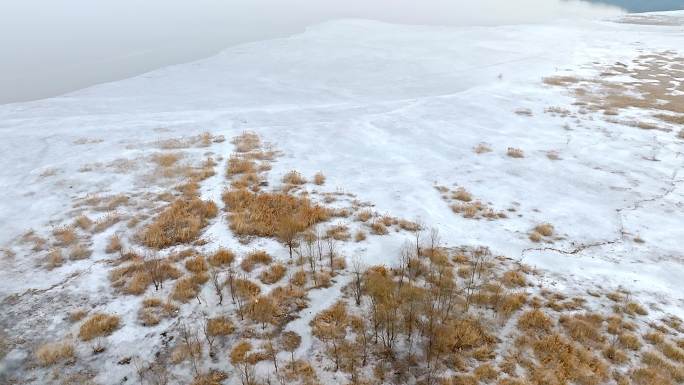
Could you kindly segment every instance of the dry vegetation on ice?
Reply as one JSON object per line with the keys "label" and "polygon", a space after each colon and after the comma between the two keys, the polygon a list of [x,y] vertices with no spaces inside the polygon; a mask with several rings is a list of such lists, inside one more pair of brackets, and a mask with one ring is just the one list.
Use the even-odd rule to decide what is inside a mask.
{"label": "dry vegetation on ice", "polygon": [[[9,273],[29,279],[0,301],[5,312],[0,319],[0,384],[257,384],[578,385],[676,385],[684,382],[684,324],[674,310],[683,304],[676,293],[666,299],[657,278],[677,278],[677,256],[652,251],[670,250],[669,239],[654,232],[642,238],[640,232],[655,228],[653,215],[676,231],[678,174],[667,175],[665,188],[645,188],[643,178],[625,170],[624,153],[634,150],[608,148],[599,160],[609,159],[597,167],[584,141],[575,150],[570,143],[600,132],[598,142],[652,133],[665,150],[631,160],[653,167],[672,164],[669,150],[681,144],[682,55],[672,51],[639,54],[630,65],[618,63],[581,74],[564,73],[536,80],[544,96],[567,93],[571,101],[541,108],[510,107],[505,119],[524,126],[543,118],[542,128],[532,138],[507,134],[496,136],[459,137],[458,150],[431,138],[417,152],[404,141],[400,150],[367,159],[369,167],[340,171],[363,156],[343,142],[336,155],[295,153],[297,141],[311,141],[311,148],[339,137],[318,130],[323,139],[293,130],[281,135],[280,110],[259,113],[265,126],[246,131],[247,123],[182,137],[166,136],[165,128],[153,132],[162,139],[126,140],[113,160],[80,159],[77,169],[43,168],[35,175],[39,180],[73,192],[59,214],[41,221],[42,227],[21,234],[0,251]],[[618,195],[626,199],[613,209],[587,214],[587,210],[608,205],[598,194],[586,193],[593,180],[572,180],[579,192],[573,196],[562,181],[584,166],[609,175],[610,191],[630,190],[616,181],[623,176],[637,195]],[[597,281],[588,271],[621,267],[619,258],[643,268],[646,283],[633,286]],[[396,109],[394,105],[364,107],[371,118],[362,132],[403,124],[392,115],[426,107],[412,100]],[[416,165],[425,152],[455,155],[425,163],[429,170],[421,177]],[[80,137],[69,141],[80,148],[107,145],[107,139]],[[539,188],[534,174],[549,175],[548,170],[565,174]],[[95,180],[92,185],[63,177],[71,171]],[[543,137],[543,131],[563,137],[558,144]],[[383,149],[391,148],[394,136],[384,138]],[[656,294],[643,290],[643,285],[656,284]],[[373,110],[393,109],[381,118]],[[301,120],[316,121],[317,110]],[[246,112],[236,122],[255,118]]]}

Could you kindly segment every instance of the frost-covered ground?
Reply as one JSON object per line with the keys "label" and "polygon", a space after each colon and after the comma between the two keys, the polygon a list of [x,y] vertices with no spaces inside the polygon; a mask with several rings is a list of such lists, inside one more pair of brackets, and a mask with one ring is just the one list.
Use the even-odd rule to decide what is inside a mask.
{"label": "frost-covered ground", "polygon": [[[62,336],[68,308],[93,305],[122,315],[124,325],[109,341],[111,357],[152,353],[139,347],[160,342],[135,324],[136,303],[110,292],[104,247],[117,225],[92,237],[93,256],[48,271],[39,262],[46,252],[33,252],[17,239],[29,229],[47,235],[52,227],[70,221],[75,200],[91,194],[143,193],[148,189],[135,165],[114,171],[106,167],[119,159],[142,159],[157,150],[156,141],[208,133],[230,138],[246,130],[254,131],[282,151],[269,174],[273,185],[291,168],[309,176],[322,169],[328,189],[354,193],[360,200],[374,203],[376,211],[415,220],[439,229],[444,242],[451,245],[487,245],[495,252],[544,270],[547,283],[571,293],[596,288],[611,290],[623,286],[657,314],[684,316],[684,141],[676,136],[682,125],[662,123],[663,130],[645,130],[608,121],[598,112],[555,114],[544,111],[552,106],[577,111],[576,100],[566,89],[543,84],[543,77],[558,75],[591,77],[617,62],[630,63],[640,55],[669,51],[672,57],[683,57],[683,13],[670,13],[653,23],[618,23],[611,21],[560,21],[552,24],[456,28],[401,26],[358,20],[336,21],[316,26],[297,36],[234,47],[206,60],[165,68],[124,81],[96,86],[57,98],[0,107],[0,183],[3,195],[0,205],[0,246],[7,248],[0,262],[1,325],[4,336]],[[506,220],[469,220],[453,212],[434,186],[463,187],[498,211],[514,208]],[[344,254],[371,264],[394,264],[405,237],[397,235],[345,246]],[[218,202],[225,183],[222,169],[233,146],[228,141],[192,149],[188,156],[201,157],[206,152],[224,156],[215,176],[202,183],[202,196]],[[256,246],[238,244],[221,216],[207,227],[208,251],[224,246],[246,251]],[[292,326],[305,335],[308,320],[337,294],[342,282],[318,294],[311,292],[312,304]],[[111,360],[99,364],[98,383],[116,384],[135,370]],[[549,245],[529,241],[530,229],[542,222],[552,223],[562,238]],[[10,375],[31,352],[27,346],[13,348],[11,343],[0,369]],[[258,245],[285,259],[287,251],[274,241],[263,241]],[[671,94],[684,93],[684,77],[673,78]],[[523,159],[506,156],[509,146],[524,150]],[[472,149],[485,142],[493,151],[477,155]],[[630,116],[647,116],[647,111],[629,109]],[[555,151],[559,160],[548,159],[547,152]],[[27,383],[44,383],[38,378],[28,378]],[[298,354],[306,354],[306,339]]]}

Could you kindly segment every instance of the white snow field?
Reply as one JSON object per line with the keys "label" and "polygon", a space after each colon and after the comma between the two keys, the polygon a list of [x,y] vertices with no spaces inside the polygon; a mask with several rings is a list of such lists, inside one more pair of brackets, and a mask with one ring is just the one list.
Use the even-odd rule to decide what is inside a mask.
{"label": "white snow field", "polygon": [[[54,227],[74,222],[75,202],[88,196],[126,193],[144,201],[146,192],[163,192],[164,184],[146,182],[144,160],[159,150],[159,141],[208,133],[228,140],[183,150],[187,159],[197,160],[212,152],[219,159],[216,175],[201,182],[201,197],[214,200],[222,209],[221,192],[227,186],[223,170],[233,146],[229,138],[251,130],[282,152],[269,173],[270,185],[278,185],[283,174],[295,168],[308,177],[321,170],[327,177],[326,190],[353,193],[359,200],[372,203],[376,211],[438,227],[443,243],[451,245],[486,245],[494,252],[542,270],[544,283],[569,294],[623,288],[646,306],[654,319],[669,314],[684,318],[684,140],[677,136],[683,125],[658,121],[659,129],[644,130],[614,119],[652,119],[650,110],[629,107],[609,119],[600,111],[585,110],[568,88],[546,84],[542,78],[553,76],[595,77],[617,62],[630,64],[641,55],[660,54],[680,61],[684,55],[684,12],[660,13],[656,22],[625,23],[614,20],[568,20],[545,24],[455,28],[393,25],[363,20],[341,20],[318,25],[297,36],[237,46],[205,60],[161,69],[131,79],[99,85],[59,97],[27,103],[0,105],[0,245],[4,251],[0,256],[0,338],[10,342],[0,343],[0,379],[21,379],[27,384],[51,384],[50,370],[25,366],[36,345],[79,330],[67,320],[69,311],[84,307],[121,315],[123,326],[106,340],[107,350],[101,355],[89,354],[90,346],[78,345],[79,364],[89,369],[97,384],[135,383],[135,366],[116,364],[124,356],[147,358],[163,343],[158,334],[173,322],[164,321],[154,328],[143,328],[135,319],[141,298],[116,294],[108,280],[110,254],[104,252],[108,237],[127,228],[124,220],[92,236],[90,258],[66,262],[51,270],[43,265],[50,248],[32,248],[25,235],[30,228],[40,237],[49,238]],[[394,264],[408,235],[398,233],[340,247],[350,264],[353,257],[367,264]],[[263,247],[279,259],[287,260],[287,249],[273,239],[244,245],[230,232],[223,211],[204,229],[205,251],[223,246],[241,252]],[[454,213],[435,186],[463,187],[496,210],[507,211],[508,219],[473,220]],[[348,277],[342,275],[331,288],[310,292],[311,304],[288,328],[303,334],[304,342],[297,355],[310,355],[309,319],[333,302]],[[534,243],[528,238],[532,227],[544,222],[552,223],[559,237],[552,243]],[[669,91],[674,96],[684,94],[683,61],[677,62]],[[204,303],[181,307],[181,316],[195,314],[216,300],[207,284]],[[508,147],[524,150],[523,158],[507,157]],[[473,149],[483,142],[493,151],[477,154]],[[611,81],[630,81],[629,73]],[[125,216],[126,205],[117,209]],[[570,112],[553,113],[554,108]]]}

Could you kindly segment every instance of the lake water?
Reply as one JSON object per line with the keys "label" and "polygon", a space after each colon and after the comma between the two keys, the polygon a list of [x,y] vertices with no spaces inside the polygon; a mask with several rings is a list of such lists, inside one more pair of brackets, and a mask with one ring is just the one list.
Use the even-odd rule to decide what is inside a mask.
{"label": "lake water", "polygon": [[556,18],[597,17],[616,15],[626,11],[684,9],[684,0],[593,0],[587,1],[569,0],[340,0],[116,0],[23,0],[0,2],[0,104],[54,96],[95,84],[129,77],[167,65],[195,60],[209,56],[227,47],[241,43],[285,36],[303,31],[306,26],[337,18],[365,18],[397,23],[448,25],[489,25],[542,22]]}

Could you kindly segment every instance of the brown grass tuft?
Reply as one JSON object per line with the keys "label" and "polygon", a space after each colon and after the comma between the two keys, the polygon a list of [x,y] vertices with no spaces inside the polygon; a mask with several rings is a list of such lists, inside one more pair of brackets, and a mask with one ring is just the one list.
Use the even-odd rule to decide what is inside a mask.
{"label": "brown grass tuft", "polygon": [[294,185],[301,185],[306,183],[307,182],[305,178],[297,171],[295,170],[291,170],[293,171],[290,171],[284,175],[282,181],[287,184]]}
{"label": "brown grass tuft", "polygon": [[371,229],[371,232],[376,235],[384,235],[388,234],[388,230],[384,223],[381,221],[375,221],[370,224]]}
{"label": "brown grass tuft", "polygon": [[554,226],[548,223],[543,223],[536,226],[535,225],[534,231],[538,233],[543,236],[548,237],[552,236],[554,233]]}
{"label": "brown grass tuft", "polygon": [[79,338],[84,341],[88,341],[94,338],[107,336],[113,333],[120,325],[120,320],[119,316],[101,313],[97,313],[86,320],[81,326],[79,330]]}
{"label": "brown grass tuft", "polygon": [[552,321],[545,313],[538,309],[534,309],[526,312],[521,315],[518,321],[518,327],[523,330],[528,331],[550,331],[553,324]]}
{"label": "brown grass tuft", "polygon": [[77,236],[75,229],[71,226],[61,226],[63,227],[58,227],[53,230],[53,235],[55,236],[58,245],[63,246],[70,245],[76,242]]}
{"label": "brown grass tuft", "polygon": [[73,246],[70,252],[69,257],[71,260],[80,260],[89,258],[92,254],[92,250],[90,250],[86,245],[80,244],[76,244],[78,245]]}
{"label": "brown grass tuft", "polygon": [[459,187],[458,189],[452,192],[452,199],[455,199],[464,202],[468,202],[472,201],[472,195],[462,187]]}
{"label": "brown grass tuft", "polygon": [[492,151],[491,147],[487,144],[485,143],[481,143],[476,146],[475,147],[473,150],[476,154],[482,154],[487,153]]}
{"label": "brown grass tuft", "polygon": [[240,265],[243,270],[247,272],[251,272],[257,265],[268,265],[274,260],[269,254],[264,251],[260,250],[256,250],[249,253],[243,260]]}
{"label": "brown grass tuft", "polygon": [[231,190],[223,193],[223,199],[230,212],[230,227],[237,235],[244,236],[278,237],[283,241],[281,234],[282,224],[286,222],[291,223],[297,231],[303,231],[312,225],[328,219],[329,213],[325,208],[311,203],[308,199],[283,193],[253,193],[246,190]]}
{"label": "brown grass tuft", "polygon": [[217,318],[212,318],[207,321],[207,334],[210,336],[225,336],[230,334],[235,331],[235,327],[232,322],[228,317],[215,317]]}
{"label": "brown grass tuft", "polygon": [[523,150],[517,148],[509,147],[507,150],[507,156],[508,156],[512,158],[524,158],[524,154]]}
{"label": "brown grass tuft", "polygon": [[82,229],[87,231],[88,230],[92,227],[93,223],[91,219],[84,215],[80,215],[75,219],[74,224],[76,226]]}
{"label": "brown grass tuft", "polygon": [[207,224],[207,220],[216,216],[217,212],[217,207],[213,202],[203,201],[198,198],[193,198],[189,199],[178,199],[163,211],[144,231],[142,235],[142,241],[146,246],[156,248],[162,248],[182,243],[186,243],[196,240],[200,233],[203,227]]}
{"label": "brown grass tuft", "polygon": [[227,175],[230,176],[242,174],[254,174],[256,171],[256,163],[252,160],[243,158],[238,156],[232,155],[228,161]]}
{"label": "brown grass tuft", "polygon": [[200,285],[196,282],[198,281],[191,276],[187,278],[187,276],[177,280],[174,286],[172,294],[172,298],[180,302],[187,302],[197,297],[200,289]]}
{"label": "brown grass tuft", "polygon": [[284,276],[287,270],[285,266],[281,264],[274,264],[260,274],[260,280],[265,284],[273,284],[281,280]]}
{"label": "brown grass tuft", "polygon": [[256,133],[246,131],[232,139],[231,143],[236,146],[236,152],[243,153],[251,152],[260,148],[261,146],[261,141],[259,137]]}
{"label": "brown grass tuft", "polygon": [[106,253],[112,253],[119,252],[121,251],[123,246],[121,242],[121,240],[118,235],[114,234],[109,239],[106,247],[105,250]]}
{"label": "brown grass tuft", "polygon": [[314,179],[313,180],[314,184],[319,185],[319,186],[325,184],[326,179],[325,175],[321,172],[319,172],[314,175]]}
{"label": "brown grass tuft", "polygon": [[208,261],[212,266],[216,267],[220,266],[231,265],[235,258],[235,254],[231,250],[220,248],[213,255],[209,257]]}
{"label": "brown grass tuft", "polygon": [[71,362],[75,361],[75,350],[74,345],[70,342],[58,342],[56,343],[51,343],[45,344],[38,348],[35,353],[35,357],[41,366],[50,366],[62,361]]}

